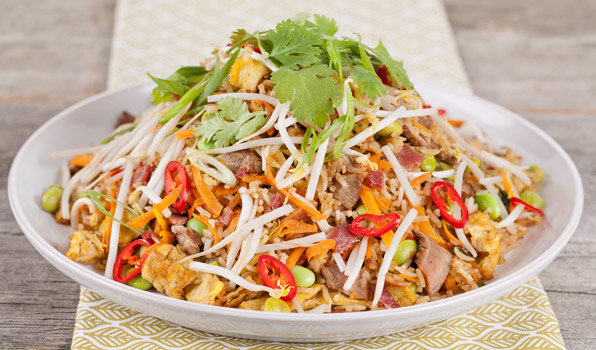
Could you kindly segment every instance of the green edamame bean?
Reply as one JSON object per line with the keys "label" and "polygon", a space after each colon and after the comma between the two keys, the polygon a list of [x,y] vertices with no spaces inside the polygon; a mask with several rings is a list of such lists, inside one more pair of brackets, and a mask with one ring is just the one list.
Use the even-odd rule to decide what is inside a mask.
{"label": "green edamame bean", "polygon": [[417,284],[415,283],[411,283],[409,287],[412,291],[413,293],[417,293]]}
{"label": "green edamame bean", "polygon": [[355,210],[355,211],[358,215],[362,215],[367,213],[365,206],[362,204],[358,206]]}
{"label": "green edamame bean", "polygon": [[388,137],[396,133],[396,135],[401,135],[403,131],[403,129],[400,123],[396,121],[390,124],[386,127],[378,131],[377,134],[383,137]]}
{"label": "green edamame bean", "polygon": [[89,196],[90,195],[86,192],[84,192],[79,194],[78,194],[76,198],[78,199],[83,198],[88,198]]}
{"label": "green edamame bean", "polygon": [[207,225],[195,218],[192,218],[186,222],[186,227],[191,229],[195,231],[199,234],[200,238],[204,236],[203,230],[207,228]]}
{"label": "green edamame bean", "polygon": [[203,137],[197,142],[197,149],[202,151],[211,149],[215,148],[215,141],[213,140],[207,141],[207,138]]}
{"label": "green edamame bean", "polygon": [[151,283],[144,279],[139,275],[126,282],[129,285],[135,288],[143,290],[147,290],[153,287]]}
{"label": "green edamame bean", "polygon": [[540,195],[539,195],[535,192],[531,190],[524,190],[520,195],[520,199],[525,202],[532,206],[533,206],[539,209],[544,209],[545,205],[545,202]]}
{"label": "green edamame bean", "polygon": [[489,217],[493,220],[497,218],[501,215],[501,210],[497,200],[490,194],[483,194],[479,195],[475,195],[474,199],[480,211],[485,212],[489,208],[491,209]]}
{"label": "green edamame bean", "polygon": [[42,208],[46,211],[50,213],[54,213],[58,210],[63,191],[62,187],[58,185],[51,185],[48,190],[43,193],[41,200]]}
{"label": "green edamame bean", "polygon": [[[139,275],[126,282],[126,284],[127,284],[135,288],[143,290],[147,290],[151,288],[152,284],[146,280],[141,277],[143,276]],[[136,269],[137,268],[131,267],[125,272],[125,276],[129,275],[130,273]]]}
{"label": "green edamame bean", "polygon": [[287,303],[280,299],[276,298],[269,297],[265,302],[264,305],[264,311],[271,312],[276,312],[287,313],[291,312],[291,310]]}
{"label": "green edamame bean", "polygon": [[424,171],[431,171],[435,170],[437,163],[436,159],[435,157],[430,155],[426,155],[425,160],[420,164],[420,168]]}
{"label": "green edamame bean", "polygon": [[412,259],[415,255],[417,251],[418,247],[416,241],[412,240],[404,240],[399,243],[398,247],[394,255],[393,259],[398,265],[402,265],[408,260]]}
{"label": "green edamame bean", "polygon": [[448,170],[453,169],[453,166],[450,164],[446,162],[442,161],[438,160],[440,161],[437,161],[437,170]]}
{"label": "green edamame bean", "polygon": [[219,266],[220,266],[219,262],[217,261],[213,261],[209,263],[210,265]]}
{"label": "green edamame bean", "polygon": [[534,174],[534,177],[537,182],[537,183],[541,183],[543,180],[545,175],[544,171],[540,166],[536,165],[532,165],[528,170]]}
{"label": "green edamame bean", "polygon": [[315,275],[312,271],[307,268],[303,267],[299,265],[294,265],[290,270],[295,280],[297,286],[306,288],[310,287],[314,284],[315,280]]}

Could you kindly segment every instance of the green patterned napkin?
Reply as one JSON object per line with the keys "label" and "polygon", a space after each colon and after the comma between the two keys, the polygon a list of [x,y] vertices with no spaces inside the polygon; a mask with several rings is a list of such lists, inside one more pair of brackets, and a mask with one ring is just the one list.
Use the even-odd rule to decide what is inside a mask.
{"label": "green patterned napkin", "polygon": [[[148,71],[157,76],[166,76],[180,66],[195,64],[209,55],[213,45],[225,43],[230,32],[237,28],[258,29],[268,28],[281,20],[301,12],[322,13],[335,18],[342,34],[361,33],[364,42],[376,43],[381,36],[385,45],[394,56],[403,59],[410,76],[448,88],[471,93],[467,78],[457,51],[443,5],[439,0],[377,0],[373,1],[353,0],[321,4],[321,0],[276,0],[253,0],[244,2],[227,0],[205,1],[183,0],[119,0],[117,8],[109,77],[109,89],[147,80],[146,75]],[[72,345],[73,349],[327,349],[500,349],[565,349],[556,319],[542,285],[536,278],[498,300],[465,314],[428,326],[392,335],[347,342],[293,344],[257,341],[215,335],[184,328],[156,318],[141,314],[107,300],[82,286]]]}

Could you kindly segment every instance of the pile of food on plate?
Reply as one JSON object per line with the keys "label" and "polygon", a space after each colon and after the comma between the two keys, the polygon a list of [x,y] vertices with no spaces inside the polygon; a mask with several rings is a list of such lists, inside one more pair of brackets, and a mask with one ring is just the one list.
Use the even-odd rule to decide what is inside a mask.
{"label": "pile of food on plate", "polygon": [[74,261],[93,264],[109,278],[142,290],[154,289],[169,296],[203,304],[255,310],[306,313],[348,312],[403,307],[440,299],[481,287],[491,278],[507,252],[519,246],[529,227],[540,223],[545,203],[536,191],[545,174],[539,166],[520,166],[520,157],[508,147],[494,148],[473,121],[453,120],[446,111],[428,106],[414,88],[401,63],[391,57],[381,41],[373,48],[357,38],[338,37],[335,20],[320,15],[285,20],[266,32],[234,31],[230,43],[215,50],[214,55],[197,66],[182,67],[165,79],[149,75],[157,85],[151,95],[153,106],[139,116],[123,112],[113,133],[98,146],[66,152],[70,157],[62,167],[62,185],[52,185],[42,196],[42,207],[74,230],[66,256]]}

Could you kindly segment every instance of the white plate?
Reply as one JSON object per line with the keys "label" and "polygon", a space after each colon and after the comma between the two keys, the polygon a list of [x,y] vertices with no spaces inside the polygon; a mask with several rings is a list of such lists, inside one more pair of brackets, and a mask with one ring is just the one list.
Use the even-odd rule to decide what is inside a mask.
{"label": "white plate", "polygon": [[442,320],[480,306],[500,297],[535,276],[553,260],[570,238],[578,224],[583,206],[583,193],[581,180],[575,165],[563,149],[548,135],[521,117],[496,105],[474,96],[459,94],[419,84],[417,88],[426,101],[436,107],[447,108],[452,118],[473,119],[486,132],[495,144],[511,146],[524,157],[523,164],[540,164],[547,175],[540,192],[547,204],[546,211],[547,224],[534,229],[524,238],[522,246],[509,254],[505,264],[498,266],[494,279],[481,288],[446,299],[425,304],[389,310],[319,315],[270,313],[203,305],[171,298],[161,294],[141,291],[106,278],[92,267],[71,261],[64,256],[72,230],[68,227],[56,224],[51,216],[41,209],[40,198],[43,191],[58,179],[57,173],[62,160],[49,159],[49,154],[56,151],[97,145],[112,129],[116,116],[124,110],[137,115],[147,107],[152,84],[141,84],[97,95],[66,109],[41,126],[25,143],[15,158],[9,175],[8,190],[11,207],[20,226],[31,243],[43,257],[70,278],[113,301],[149,315],[155,316],[187,327],[227,335],[257,339],[285,341],[336,341],[383,335],[418,327]]}

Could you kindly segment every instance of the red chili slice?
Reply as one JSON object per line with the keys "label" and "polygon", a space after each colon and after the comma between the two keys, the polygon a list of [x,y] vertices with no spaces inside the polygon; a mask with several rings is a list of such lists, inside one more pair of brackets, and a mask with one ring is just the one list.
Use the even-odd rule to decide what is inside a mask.
{"label": "red chili slice", "polygon": [[259,256],[258,261],[258,268],[261,278],[266,286],[275,289],[284,289],[289,288],[288,294],[280,298],[281,300],[288,301],[292,300],[295,296],[297,291],[295,280],[291,272],[284,263],[272,256],[264,254]]}
{"label": "red chili slice", "polygon": [[171,206],[180,213],[184,212],[188,198],[189,191],[190,185],[189,179],[184,167],[180,162],[176,161],[170,161],[166,167],[164,175],[164,183],[165,191],[166,195],[167,195],[180,185],[182,185],[182,189],[180,194],[177,200]]}
{"label": "red chili slice", "polygon": [[[382,235],[396,227],[400,221],[400,216],[394,212],[389,214],[383,215],[366,214],[360,215],[353,220],[350,226],[350,231],[354,234],[364,236],[368,236],[377,237]],[[360,223],[365,220],[371,220],[376,227],[371,228],[367,227],[361,227]]]}
{"label": "red chili slice", "polygon": [[519,198],[517,197],[513,197],[511,198],[510,207],[514,208],[518,205],[523,205],[527,210],[539,213],[542,216],[544,216],[544,212],[540,209],[533,206],[525,202]]}
{"label": "red chili slice", "polygon": [[[434,204],[439,210],[442,218],[454,227],[457,228],[463,228],[466,224],[469,218],[469,214],[464,202],[455,189],[449,183],[442,181],[437,181],[431,185],[430,194],[431,194],[431,198]],[[460,219],[455,219],[452,214],[449,205],[455,202],[460,208],[462,213]],[[447,192],[447,204],[442,198],[439,193],[442,189]]]}
{"label": "red chili slice", "polygon": [[[113,269],[113,278],[116,282],[125,283],[140,274],[142,266],[147,258],[148,254],[144,254],[140,259],[134,253],[136,247],[142,245],[148,247],[152,245],[153,241],[150,239],[146,239],[147,235],[143,234],[143,238],[132,241],[118,254]],[[122,278],[122,269],[125,263],[135,266],[135,269]]]}

